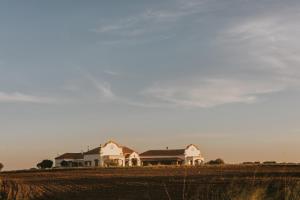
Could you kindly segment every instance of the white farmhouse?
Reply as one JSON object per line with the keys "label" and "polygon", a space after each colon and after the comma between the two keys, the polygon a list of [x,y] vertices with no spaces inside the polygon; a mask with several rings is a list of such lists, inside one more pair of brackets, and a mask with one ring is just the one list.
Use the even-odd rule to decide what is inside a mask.
{"label": "white farmhouse", "polygon": [[[115,142],[111,141],[109,141],[102,146],[102,145],[86,152],[81,155],[80,160],[82,162],[82,166],[88,167],[96,167],[117,166],[140,166],[141,163],[140,160],[139,154],[133,150],[127,147],[123,146],[121,146]],[[62,161],[66,161],[71,163],[74,162],[78,162],[77,159],[79,159],[79,155],[75,154],[66,154],[70,156],[66,157],[64,153],[63,155],[56,158],[55,161],[55,166],[58,167],[62,167],[61,165]],[[81,165],[76,165],[75,163],[75,166],[81,166]],[[74,165],[68,165],[71,167]]]}
{"label": "white farmhouse", "polygon": [[138,153],[131,149],[125,146],[121,146],[115,142],[109,141],[103,145],[88,151],[84,153],[66,153],[62,155],[55,158],[55,167],[99,167],[118,166],[123,167],[128,166],[132,166],[163,165],[189,165],[193,166],[202,164],[204,161],[199,148],[195,145],[191,144],[183,149],[175,149],[155,150],[150,150],[143,153],[139,155]]}
{"label": "white farmhouse", "polygon": [[164,150],[150,150],[140,154],[140,158],[143,166],[150,165],[160,165],[158,164],[167,165],[189,165],[193,166],[203,164],[204,160],[204,159],[201,154],[200,150],[196,145],[190,144],[184,149],[168,149],[168,148]]}

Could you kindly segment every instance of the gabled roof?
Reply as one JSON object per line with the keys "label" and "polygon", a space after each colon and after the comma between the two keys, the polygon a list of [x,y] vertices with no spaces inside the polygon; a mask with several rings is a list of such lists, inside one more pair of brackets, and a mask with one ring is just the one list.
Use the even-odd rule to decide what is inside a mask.
{"label": "gabled roof", "polygon": [[[96,147],[98,148],[95,148],[83,154],[86,155],[91,155],[100,154],[100,151],[101,147]],[[135,151],[125,146],[121,146],[120,149],[121,147],[124,155],[133,153]]]}
{"label": "gabled roof", "polygon": [[86,152],[86,153],[83,154],[85,155],[89,155],[100,154],[100,151],[101,147],[96,147],[98,148],[95,148]]}
{"label": "gabled roof", "polygon": [[83,157],[83,153],[67,153],[63,154],[55,158],[56,159],[83,159],[84,155]]}
{"label": "gabled roof", "polygon": [[159,158],[141,158],[141,159],[143,162],[148,161],[183,161],[184,159],[177,157],[165,157],[167,158],[163,157],[161,158],[157,157]]}
{"label": "gabled roof", "polygon": [[139,155],[142,156],[181,156],[185,154],[185,149],[167,149],[165,150],[150,150],[145,152]]}
{"label": "gabled roof", "polygon": [[197,149],[200,150],[199,147],[193,144],[189,144],[186,148],[187,149],[192,146],[193,146]]}
{"label": "gabled roof", "polygon": [[104,144],[103,147],[104,147],[110,143],[113,143],[114,144],[120,148],[122,148],[119,144],[111,140],[110,140]]}
{"label": "gabled roof", "polygon": [[135,151],[125,146],[122,146],[122,150],[124,155],[126,154],[130,154],[134,152]]}

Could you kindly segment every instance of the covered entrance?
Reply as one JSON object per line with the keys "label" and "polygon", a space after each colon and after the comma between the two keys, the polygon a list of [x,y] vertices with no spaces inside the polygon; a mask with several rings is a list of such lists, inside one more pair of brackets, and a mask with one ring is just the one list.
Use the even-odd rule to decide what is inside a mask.
{"label": "covered entrance", "polygon": [[111,156],[103,156],[103,163],[105,167],[111,167],[115,166],[116,167],[120,166],[124,166],[125,162],[124,161],[124,157],[122,156],[115,156],[109,155]]}

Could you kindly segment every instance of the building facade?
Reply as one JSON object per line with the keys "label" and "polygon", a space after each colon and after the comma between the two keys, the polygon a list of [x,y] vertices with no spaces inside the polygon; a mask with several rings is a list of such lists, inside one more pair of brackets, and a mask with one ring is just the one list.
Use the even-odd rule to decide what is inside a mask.
{"label": "building facade", "polygon": [[191,166],[200,165],[204,163],[204,159],[201,154],[200,150],[196,145],[190,144],[192,145],[188,145],[185,149],[176,149],[154,150],[150,150],[140,154],[140,158],[143,166],[154,165],[189,165]]}
{"label": "building facade", "polygon": [[55,167],[79,167],[84,166],[84,154],[82,153],[65,153],[55,158]]}
{"label": "building facade", "polygon": [[[125,146],[121,146],[115,142],[110,141],[102,145],[79,155],[78,153],[72,153],[64,154],[55,158],[55,167],[65,167],[66,162],[71,163],[67,167],[77,166],[90,167],[99,167],[118,166],[122,167],[129,166],[140,166],[141,165],[139,154],[133,150]],[[80,163],[78,165],[75,163]]]}
{"label": "building facade", "polygon": [[204,160],[201,154],[200,149],[195,145],[191,144],[186,147],[187,148],[181,149],[149,150],[141,154],[139,154],[135,151],[125,146],[121,146],[113,141],[108,141],[107,143],[98,147],[83,153],[66,153],[62,155],[55,158],[55,167],[106,167],[115,166],[122,167],[158,165],[188,165],[192,166],[199,165],[203,164]]}

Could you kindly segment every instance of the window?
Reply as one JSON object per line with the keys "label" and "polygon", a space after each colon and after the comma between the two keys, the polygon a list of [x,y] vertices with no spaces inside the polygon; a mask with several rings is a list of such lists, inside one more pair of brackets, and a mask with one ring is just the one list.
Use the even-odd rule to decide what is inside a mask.
{"label": "window", "polygon": [[99,161],[100,160],[96,159],[93,161],[95,162],[95,166],[99,166]]}

